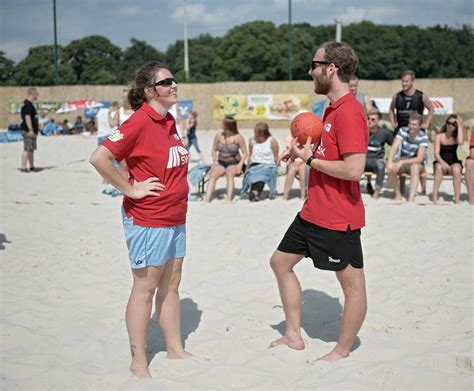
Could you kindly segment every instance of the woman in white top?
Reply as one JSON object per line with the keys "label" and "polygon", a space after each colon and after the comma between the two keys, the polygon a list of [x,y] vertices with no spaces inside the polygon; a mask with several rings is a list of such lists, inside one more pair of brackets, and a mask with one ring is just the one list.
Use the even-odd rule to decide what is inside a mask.
{"label": "woman in white top", "polygon": [[[263,123],[257,123],[254,130],[254,138],[250,139],[249,144],[249,158],[248,163],[249,169],[259,165],[268,165],[276,167],[276,162],[278,158],[278,152],[279,146],[276,140],[272,137],[267,124],[262,122]],[[265,181],[258,181],[251,184],[249,196],[249,200],[252,202],[258,201],[265,184]]]}

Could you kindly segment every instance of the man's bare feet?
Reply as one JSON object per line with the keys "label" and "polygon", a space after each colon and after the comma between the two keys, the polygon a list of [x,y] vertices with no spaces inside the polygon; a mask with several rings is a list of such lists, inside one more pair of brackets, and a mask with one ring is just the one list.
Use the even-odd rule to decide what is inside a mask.
{"label": "man's bare feet", "polygon": [[168,351],[167,354],[167,359],[188,359],[194,356],[190,353],[184,350],[180,351],[182,352],[178,352]]}
{"label": "man's bare feet", "polygon": [[141,366],[135,365],[132,363],[129,369],[130,371],[135,377],[143,379],[146,378],[151,378],[150,372],[149,371],[148,366]]}
{"label": "man's bare feet", "polygon": [[275,340],[270,343],[269,348],[271,348],[282,345],[285,345],[292,349],[298,350],[302,350],[305,348],[305,344],[302,338],[300,337],[292,338],[286,337],[288,336],[284,336],[280,338]]}
{"label": "man's bare feet", "polygon": [[345,354],[339,353],[334,350],[332,350],[332,351],[325,355],[315,360],[316,361],[321,361],[332,362],[345,358],[349,356],[349,354]]}

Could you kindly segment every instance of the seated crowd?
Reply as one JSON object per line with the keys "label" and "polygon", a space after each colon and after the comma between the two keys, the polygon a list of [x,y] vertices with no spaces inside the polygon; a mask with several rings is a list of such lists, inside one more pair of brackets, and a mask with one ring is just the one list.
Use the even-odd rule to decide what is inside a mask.
{"label": "seated crowd", "polygon": [[[226,201],[232,201],[234,196],[234,178],[243,174],[242,186],[240,196],[254,202],[261,200],[264,187],[268,187],[268,198],[273,199],[277,197],[276,185],[279,167],[281,163],[278,156],[279,146],[277,140],[272,136],[267,124],[262,122],[255,125],[254,134],[247,146],[243,136],[239,133],[236,120],[231,117],[225,117],[222,123],[222,131],[218,132],[214,138],[211,152],[212,160],[204,201],[210,202],[213,197],[218,179],[225,176],[226,182]],[[376,200],[381,196],[386,173],[396,201],[401,201],[405,190],[405,179],[410,179],[407,198],[408,202],[414,201],[420,179],[424,179],[426,184],[429,138],[422,126],[422,115],[412,113],[406,127],[400,127],[395,137],[391,131],[380,126],[381,114],[376,110],[371,110],[367,113],[369,132],[369,143],[364,175],[367,179],[366,191]],[[454,203],[460,204],[463,163],[458,157],[457,151],[459,146],[463,144],[463,121],[460,116],[450,115],[434,138],[433,187],[431,198],[434,204],[438,203],[439,191],[444,174],[452,176],[454,192]],[[301,199],[305,200],[308,173],[305,163],[297,160],[286,164],[286,177],[282,197],[287,200],[295,178],[299,179]],[[465,177],[469,203],[474,204],[474,132],[471,132],[470,145],[470,153],[465,162]],[[291,140],[290,135],[285,144],[288,151]],[[371,181],[371,176],[375,176],[375,187]]]}

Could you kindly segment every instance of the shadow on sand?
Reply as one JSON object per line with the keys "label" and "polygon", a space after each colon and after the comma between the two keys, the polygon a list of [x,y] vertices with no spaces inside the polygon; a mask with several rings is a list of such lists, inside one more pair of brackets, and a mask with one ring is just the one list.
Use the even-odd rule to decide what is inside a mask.
{"label": "shadow on sand", "polygon": [[[202,311],[198,309],[197,305],[191,298],[186,298],[180,300],[181,314],[181,336],[185,347],[186,341],[190,334],[197,330],[202,316]],[[157,321],[156,312],[151,319],[147,338],[146,349],[148,365],[152,361],[156,354],[162,351],[166,351],[166,346],[163,333]]]}
{"label": "shadow on sand", "polygon": [[[311,339],[319,339],[325,342],[337,342],[339,336],[342,316],[343,308],[338,299],[330,296],[323,292],[312,289],[307,289],[302,292],[302,313],[301,326]],[[271,325],[272,328],[284,335],[286,329],[285,320],[276,325]],[[350,351],[356,350],[362,343],[357,336]]]}

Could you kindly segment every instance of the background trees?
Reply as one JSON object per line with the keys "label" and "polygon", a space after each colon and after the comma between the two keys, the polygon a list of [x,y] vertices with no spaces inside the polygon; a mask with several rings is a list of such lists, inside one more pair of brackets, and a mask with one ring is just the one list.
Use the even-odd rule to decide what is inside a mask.
{"label": "background trees", "polygon": [[[413,69],[418,77],[429,78],[474,77],[474,34],[471,26],[452,28],[445,26],[435,26],[422,29],[416,26],[377,25],[366,21],[343,26],[343,40],[353,46],[358,54],[360,62],[357,74],[362,79],[382,80],[398,78],[403,69]],[[205,34],[189,40],[190,82],[244,81],[257,80],[288,80],[288,25],[275,26],[272,22],[256,21],[234,27],[222,37],[215,37]],[[72,41],[59,51],[60,56],[59,71],[60,84],[125,84],[132,79],[135,71],[141,64],[158,60],[166,63],[173,71],[179,81],[184,81],[184,47],[182,39],[170,45],[164,53],[143,41],[131,37],[131,45],[123,50],[104,37],[95,35]],[[0,50],[0,85],[50,85],[54,83],[54,54],[52,45],[32,47],[25,58],[16,64]],[[293,24],[293,63],[292,72],[294,81],[308,79],[307,71],[315,49],[322,43],[334,38],[335,29],[333,25],[313,26],[307,23]]]}

